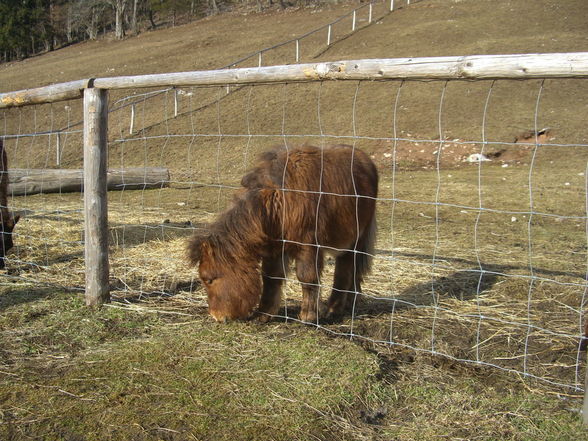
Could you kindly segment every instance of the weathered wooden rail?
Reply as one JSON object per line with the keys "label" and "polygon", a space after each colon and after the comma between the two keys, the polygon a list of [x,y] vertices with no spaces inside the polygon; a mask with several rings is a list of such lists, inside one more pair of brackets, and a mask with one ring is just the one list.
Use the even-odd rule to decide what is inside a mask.
{"label": "weathered wooden rail", "polygon": [[492,55],[421,58],[375,59],[314,63],[247,68],[230,69],[88,79],[7,93],[0,94],[0,108],[4,108],[62,101],[72,99],[82,98],[84,90],[89,88],[104,89],[121,89],[166,86],[204,86],[239,85],[265,83],[352,80],[470,80],[505,79],[562,78],[588,78],[588,52],[575,53]]}

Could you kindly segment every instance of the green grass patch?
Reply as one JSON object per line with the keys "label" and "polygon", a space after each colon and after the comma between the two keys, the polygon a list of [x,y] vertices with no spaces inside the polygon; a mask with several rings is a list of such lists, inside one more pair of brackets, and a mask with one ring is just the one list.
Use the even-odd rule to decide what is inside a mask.
{"label": "green grass patch", "polygon": [[0,294],[0,440],[40,439],[49,440],[345,440],[365,439],[432,440],[441,436],[453,439],[576,439],[584,433],[576,411],[580,400],[531,392],[509,375],[451,363],[431,356],[416,356],[407,350],[378,348],[331,336],[313,328],[287,323],[233,323],[221,326],[202,316],[188,316],[106,307],[96,311],[85,308],[79,294],[47,292],[17,299],[6,292]]}
{"label": "green grass patch", "polygon": [[78,298],[63,293],[51,299],[7,308],[1,316],[3,338],[19,329],[19,335],[3,351],[3,366],[0,378],[1,439],[7,440],[38,436],[44,439],[125,440],[150,439],[301,439],[329,437],[337,414],[358,404],[357,399],[374,379],[379,370],[376,357],[349,341],[332,339],[310,328],[295,326],[261,326],[250,323],[238,323],[220,327],[203,318],[180,323],[155,314],[140,314],[106,307],[97,312],[86,309]]}

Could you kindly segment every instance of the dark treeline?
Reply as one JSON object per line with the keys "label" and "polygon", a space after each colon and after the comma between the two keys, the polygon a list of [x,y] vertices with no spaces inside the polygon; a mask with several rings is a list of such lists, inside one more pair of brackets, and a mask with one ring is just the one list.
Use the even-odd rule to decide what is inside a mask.
{"label": "dark treeline", "polygon": [[111,32],[114,38],[121,39],[129,35],[135,35],[146,29],[154,29],[159,26],[171,26],[235,8],[249,7],[259,11],[271,7],[281,8],[322,3],[322,1],[300,0],[116,0],[0,0],[0,62],[17,60],[86,40],[94,40]]}

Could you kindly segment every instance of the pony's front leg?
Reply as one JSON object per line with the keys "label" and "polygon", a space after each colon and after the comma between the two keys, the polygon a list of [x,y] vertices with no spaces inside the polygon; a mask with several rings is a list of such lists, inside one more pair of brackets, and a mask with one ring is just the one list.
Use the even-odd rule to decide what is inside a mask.
{"label": "pony's front leg", "polygon": [[284,254],[280,254],[279,256],[263,257],[262,265],[263,291],[258,309],[259,313],[257,319],[262,322],[266,322],[270,320],[272,315],[276,315],[279,309],[281,298],[281,289],[287,273],[288,261],[288,256]]}
{"label": "pony's front leg", "polygon": [[318,322],[320,305],[320,276],[322,272],[324,260],[323,254],[320,249],[313,247],[305,247],[301,253],[296,257],[296,271],[297,277],[302,285],[303,296],[301,310],[299,317],[301,321],[314,323]]}
{"label": "pony's front leg", "polygon": [[327,317],[336,317],[342,314],[353,305],[354,299],[357,292],[361,292],[360,280],[360,276],[356,274],[355,256],[353,252],[346,252],[336,257],[335,270],[333,288],[327,304],[328,310]]}

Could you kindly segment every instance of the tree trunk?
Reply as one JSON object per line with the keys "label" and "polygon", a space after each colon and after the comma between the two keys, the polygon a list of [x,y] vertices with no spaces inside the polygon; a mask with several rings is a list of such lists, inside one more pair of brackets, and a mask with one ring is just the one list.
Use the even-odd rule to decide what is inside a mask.
{"label": "tree trunk", "polygon": [[49,0],[49,29],[44,29],[46,30],[45,37],[45,48],[46,52],[52,51],[57,45],[57,38],[55,30],[56,28],[55,19],[54,0]]}
{"label": "tree trunk", "polygon": [[66,38],[69,45],[72,42],[73,38],[72,31],[73,33],[72,26],[73,19],[72,14],[72,7],[70,4],[67,9],[66,28]]}
{"label": "tree trunk", "polygon": [[95,40],[97,39],[98,31],[98,11],[96,7],[92,7],[91,14],[91,19],[86,31],[90,40]]}
{"label": "tree trunk", "polygon": [[137,24],[138,3],[139,0],[134,0],[133,5],[133,11],[131,21],[131,30],[134,35],[138,35]]}
{"label": "tree trunk", "polygon": [[157,26],[155,22],[154,23],[153,10],[150,8],[149,7],[148,14],[149,19],[151,26],[151,27],[153,30],[156,29]]}
{"label": "tree trunk", "polygon": [[219,13],[219,9],[216,0],[209,0],[209,10],[211,11],[211,15],[215,15]]}
{"label": "tree trunk", "polygon": [[126,6],[126,0],[116,0],[115,7],[115,38],[119,40],[124,38],[125,34],[124,29],[124,14]]}

